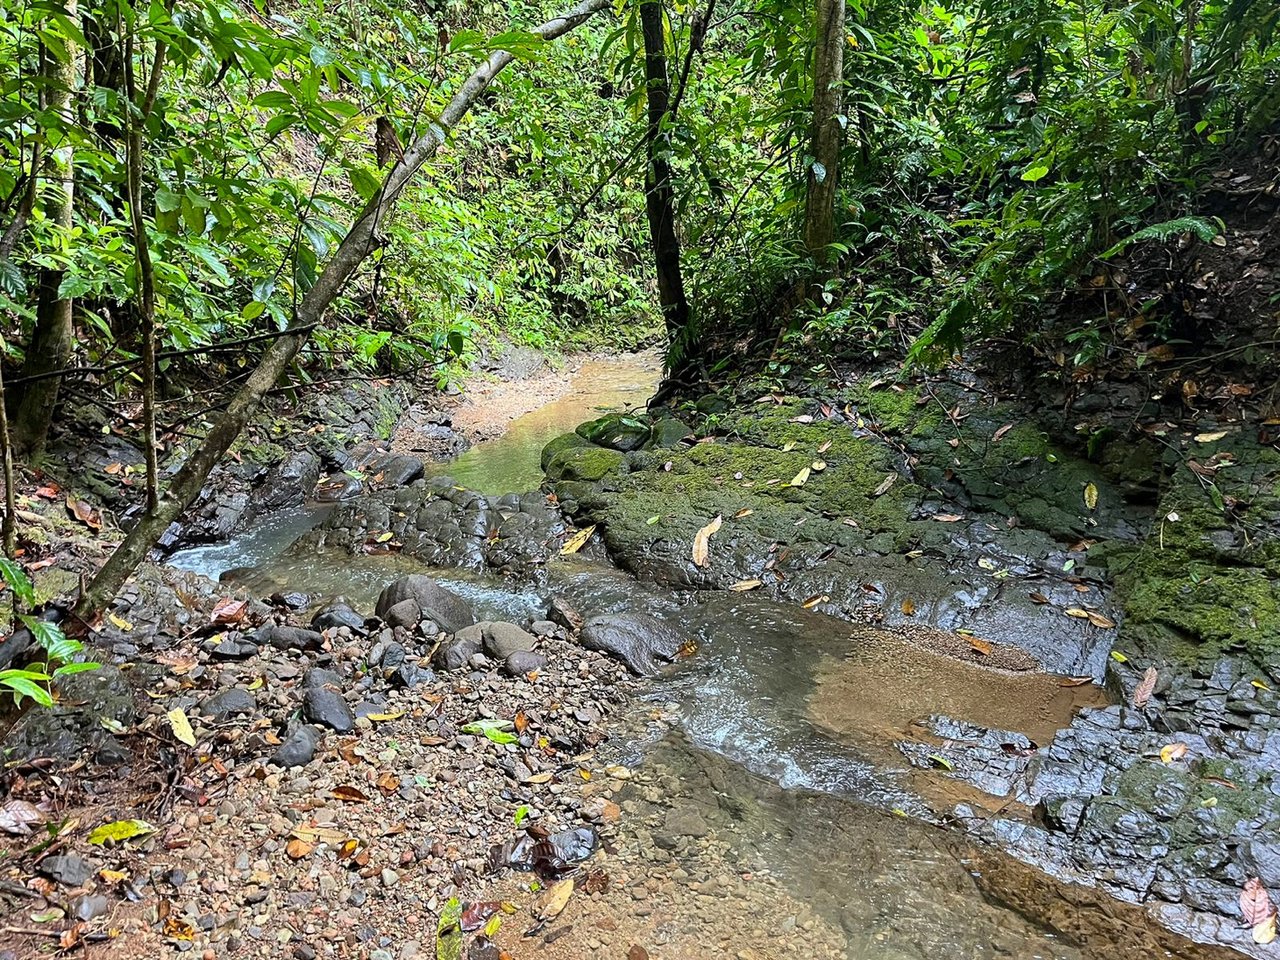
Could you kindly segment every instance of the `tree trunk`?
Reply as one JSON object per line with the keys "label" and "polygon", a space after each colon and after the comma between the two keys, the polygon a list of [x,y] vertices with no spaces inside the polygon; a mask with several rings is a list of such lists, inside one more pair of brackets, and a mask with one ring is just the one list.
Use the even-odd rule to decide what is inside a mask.
{"label": "tree trunk", "polygon": [[[389,172],[378,194],[370,200],[298,307],[288,331],[273,343],[259,364],[169,484],[155,508],[147,510],[80,597],[75,614],[87,622],[104,609],[156,541],[198,495],[207,476],[252,417],[260,403],[304,346],[310,333],[359,266],[379,244],[378,227],[389,216],[406,185],[440,146],[447,132],[459,122],[514,57],[506,51],[496,51],[471,74],[433,124],[409,148]],[[547,40],[558,38],[612,5],[610,0],[582,0],[576,7],[529,31]]]}
{"label": "tree trunk", "polygon": [[689,308],[684,289],[680,260],[680,243],[675,230],[675,204],[669,156],[669,138],[665,126],[669,113],[670,94],[665,45],[663,6],[659,0],[641,0],[640,15],[645,52],[645,70],[648,107],[646,197],[646,209],[655,261],[660,304],[670,344],[674,344],[688,324]]}
{"label": "tree trunk", "polygon": [[843,57],[845,38],[845,0],[817,0],[811,149],[812,159],[808,171],[804,237],[805,247],[813,257],[825,266],[830,260],[829,246],[835,238],[835,204],[843,129],[842,107]]}
{"label": "tree trunk", "polygon": [[[45,268],[39,274],[36,322],[22,372],[25,377],[67,367],[70,361],[74,337],[71,299],[58,296],[64,271]],[[38,457],[44,449],[58,396],[60,380],[56,376],[29,383],[23,393],[14,418],[12,439],[15,451],[29,458]],[[44,202],[45,217],[59,228],[68,231],[72,228],[75,180],[72,143],[64,130],[61,146],[45,153],[45,169],[42,176],[48,189]],[[43,73],[47,83],[47,110],[60,115],[68,131],[74,120],[71,109],[71,93],[76,77],[77,51],[68,43],[68,61],[61,64],[46,47],[43,53],[44,63]],[[65,9],[74,22],[76,15],[76,0],[67,0]]]}

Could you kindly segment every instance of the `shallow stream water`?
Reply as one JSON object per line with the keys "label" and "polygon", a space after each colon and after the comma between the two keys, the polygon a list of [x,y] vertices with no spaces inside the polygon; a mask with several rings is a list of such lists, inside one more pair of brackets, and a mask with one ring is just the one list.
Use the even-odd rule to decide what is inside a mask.
{"label": "shallow stream water", "polygon": [[[912,738],[915,721],[935,712],[1019,732],[1043,744],[1082,706],[1101,701],[1097,689],[1062,687],[1053,676],[1000,674],[922,651],[882,633],[747,594],[687,597],[653,588],[607,566],[572,557],[551,565],[546,585],[537,587],[451,570],[429,572],[472,603],[481,618],[524,621],[541,615],[550,595],[568,596],[586,615],[633,608],[669,618],[698,641],[699,652],[670,677],[650,684],[610,748],[652,787],[638,796],[661,796],[664,810],[695,809],[712,830],[731,839],[732,870],[768,872],[833,928],[850,960],[964,960],[968,958],[1077,958],[1119,955],[1069,944],[1039,922],[984,894],[980,868],[956,850],[947,831],[931,824],[930,788],[903,759],[894,741]],[[216,577],[224,574],[264,595],[283,588],[323,596],[342,595],[367,610],[385,583],[422,564],[400,557],[358,557],[321,551],[284,553],[290,542],[323,519],[320,509],[301,508],[279,514],[229,544],[186,551],[172,558],[175,565]],[[432,470],[482,492],[500,493],[537,487],[539,450],[548,439],[595,415],[600,406],[642,402],[659,373],[648,360],[629,364],[625,358],[584,365],[569,395],[513,423],[510,432]],[[700,916],[687,918],[714,931],[718,913],[714,898],[698,898]]]}

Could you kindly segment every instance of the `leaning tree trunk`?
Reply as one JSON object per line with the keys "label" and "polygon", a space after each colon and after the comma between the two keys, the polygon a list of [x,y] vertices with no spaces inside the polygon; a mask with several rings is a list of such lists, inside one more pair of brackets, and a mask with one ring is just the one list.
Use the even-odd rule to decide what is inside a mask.
{"label": "leaning tree trunk", "polygon": [[[252,417],[261,402],[305,344],[311,331],[323,320],[326,310],[361,264],[379,244],[378,229],[391,212],[404,188],[442,144],[445,134],[459,122],[514,57],[502,50],[494,52],[471,74],[439,116],[392,167],[378,193],[369,201],[316,281],[300,303],[288,330],[267,350],[260,363],[174,477],[154,509],[148,509],[85,590],[76,606],[76,615],[87,621],[104,609],[163,532],[198,495],[207,476]],[[611,5],[611,0],[584,0],[562,15],[530,30],[547,41],[564,35]]]}
{"label": "leaning tree trunk", "polygon": [[689,322],[689,308],[684,289],[680,260],[680,243],[675,230],[675,202],[669,158],[670,148],[666,124],[670,114],[670,95],[665,44],[663,7],[660,0],[641,0],[640,15],[645,53],[645,69],[648,111],[648,127],[646,132],[648,159],[646,179],[646,209],[655,261],[660,304],[670,344],[675,344]]}
{"label": "leaning tree trunk", "polygon": [[842,101],[845,0],[817,0],[811,152],[812,158],[808,172],[804,238],[806,249],[821,263],[828,263],[835,230],[835,203],[843,132]]}
{"label": "leaning tree trunk", "polygon": [[[66,367],[70,360],[74,336],[71,299],[59,295],[64,271],[44,267],[40,272],[38,282],[36,321],[23,369],[24,377],[36,376]],[[12,438],[15,450],[28,457],[38,457],[44,450],[59,390],[59,377],[46,377],[29,383],[22,395],[12,426]],[[42,177],[49,190],[44,206],[46,219],[66,232],[72,229],[75,180],[72,143],[64,131],[63,142],[58,148],[45,154],[46,167]],[[75,83],[77,53],[69,43],[66,63],[59,62],[48,48],[43,51],[48,111],[60,117],[68,130],[74,120],[71,109],[71,91]],[[73,21],[76,15],[76,0],[68,0],[65,9]]]}

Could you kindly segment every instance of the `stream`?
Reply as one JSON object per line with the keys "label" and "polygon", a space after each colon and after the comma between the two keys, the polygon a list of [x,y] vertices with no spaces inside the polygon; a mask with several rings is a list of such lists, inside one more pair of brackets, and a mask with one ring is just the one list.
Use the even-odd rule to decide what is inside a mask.
{"label": "stream", "polygon": [[[774,876],[783,891],[827,929],[841,956],[856,960],[997,958],[1074,960],[1121,953],[1080,947],[983,891],[981,871],[934,821],[970,788],[913,769],[895,744],[915,738],[916,721],[935,712],[1021,733],[1044,744],[1082,707],[1105,702],[1096,687],[1064,686],[1052,675],[1000,673],[927,653],[879,631],[743,593],[690,598],[647,585],[600,562],[571,556],[549,565],[547,582],[536,587],[454,570],[427,571],[472,604],[479,618],[523,622],[541,617],[549,596],[566,596],[587,615],[633,609],[676,620],[698,640],[698,653],[672,675],[647,684],[613,732],[605,753],[637,770],[632,796],[641,809],[679,819],[691,817],[728,843],[721,855],[729,872]],[[230,543],[182,551],[170,563],[215,578],[224,577],[264,595],[283,588],[324,596],[342,595],[367,610],[388,581],[423,564],[400,556],[355,556],[322,550],[285,553],[290,543],[322,521],[330,507],[302,507],[273,515]],[[659,375],[652,362],[623,357],[586,363],[564,397],[513,421],[504,437],[478,444],[453,462],[431,465],[430,471],[487,494],[535,489],[540,481],[539,452],[546,441],[609,407],[642,403]],[[714,943],[718,926],[731,922],[717,897],[699,897],[670,907]],[[633,834],[634,854],[651,841]]]}

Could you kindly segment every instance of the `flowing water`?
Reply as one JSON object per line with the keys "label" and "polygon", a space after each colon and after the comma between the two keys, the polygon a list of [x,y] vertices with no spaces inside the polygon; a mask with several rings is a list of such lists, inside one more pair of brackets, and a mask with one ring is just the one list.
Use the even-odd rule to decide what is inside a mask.
{"label": "flowing water", "polygon": [[[920,778],[896,750],[895,742],[912,738],[914,721],[936,712],[1021,733],[1044,743],[1082,706],[1101,702],[1096,688],[1064,688],[1052,676],[999,674],[921,650],[886,634],[744,593],[691,599],[645,585],[612,568],[575,557],[552,564],[541,588],[450,570],[432,571],[442,583],[468,599],[483,618],[525,621],[541,614],[550,595],[565,595],[589,614],[637,608],[670,619],[698,639],[699,652],[671,676],[650,685],[611,749],[653,788],[637,797],[662,796],[663,809],[695,808],[712,829],[732,838],[733,869],[767,871],[840,935],[842,956],[857,960],[996,958],[1079,960],[1118,953],[1081,949],[983,892],[982,867],[956,846],[955,833],[929,824],[939,777]],[[303,508],[278,514],[230,544],[185,551],[172,562],[215,577],[225,574],[263,594],[286,588],[321,596],[340,594],[367,610],[384,584],[421,563],[395,556],[356,557],[319,551],[283,553],[291,541],[323,519],[322,510]],[[500,493],[537,487],[539,451],[546,440],[590,417],[602,406],[642,402],[658,375],[652,361],[621,358],[584,364],[570,395],[516,421],[504,438],[478,445],[455,461],[431,468],[481,492]],[[713,933],[720,916],[714,898],[699,898],[700,921]]]}

